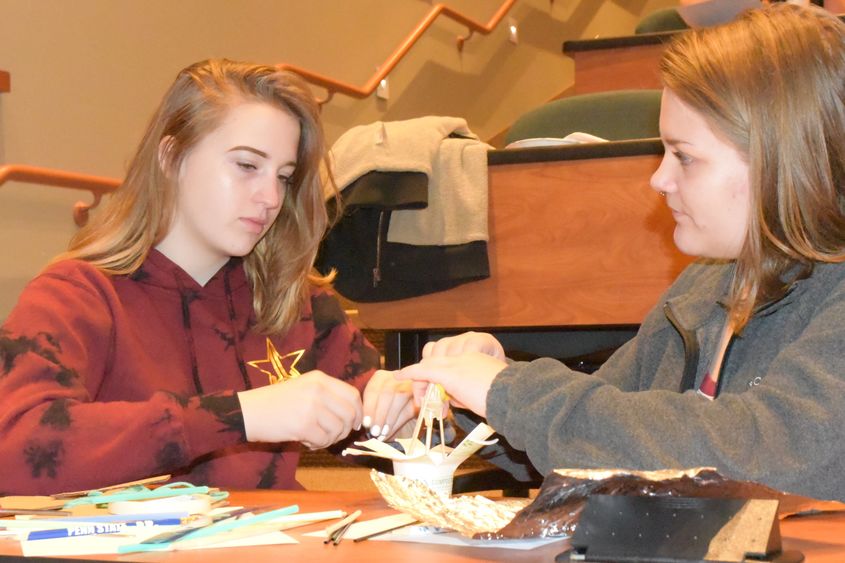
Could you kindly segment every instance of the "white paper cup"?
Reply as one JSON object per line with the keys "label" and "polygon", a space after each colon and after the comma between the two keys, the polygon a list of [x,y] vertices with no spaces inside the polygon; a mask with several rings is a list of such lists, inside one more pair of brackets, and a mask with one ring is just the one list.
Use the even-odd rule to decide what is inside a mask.
{"label": "white paper cup", "polygon": [[453,479],[456,468],[453,464],[435,464],[428,457],[405,461],[393,460],[394,474],[399,475],[419,481],[423,482],[431,489],[446,496],[450,496],[452,492]]}

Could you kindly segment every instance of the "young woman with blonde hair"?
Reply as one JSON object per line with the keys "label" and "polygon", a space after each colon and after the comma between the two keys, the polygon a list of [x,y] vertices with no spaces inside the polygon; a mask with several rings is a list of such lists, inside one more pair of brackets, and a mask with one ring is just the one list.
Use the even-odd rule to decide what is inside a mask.
{"label": "young woman with blonde hair", "polygon": [[68,250],[28,284],[0,332],[0,450],[4,468],[0,491],[8,493],[48,493],[94,487],[165,473],[202,484],[242,488],[299,486],[294,479],[300,444],[315,449],[345,438],[370,413],[381,427],[397,428],[414,415],[408,383],[397,383],[388,372],[378,371],[378,354],[346,317],[324,279],[311,274],[317,247],[328,223],[319,168],[325,154],[316,101],[297,76],[266,66],[211,59],[182,69],[151,121],[120,188],[73,240]]}
{"label": "young woman with blonde hair", "polygon": [[667,49],[660,68],[665,86],[659,124],[666,155],[650,182],[663,196],[676,222],[674,241],[681,251],[704,258],[686,269],[643,321],[637,336],[621,348],[594,374],[578,373],[551,359],[507,363],[501,345],[490,335],[471,333],[427,344],[421,363],[405,368],[398,377],[441,383],[454,401],[481,415],[539,469],[612,467],[650,469],[714,466],[726,476],[763,482],[777,488],[818,497],[845,500],[841,477],[845,470],[845,167],[845,24],[820,8],[777,4],[747,12],[731,24],[682,33]]}

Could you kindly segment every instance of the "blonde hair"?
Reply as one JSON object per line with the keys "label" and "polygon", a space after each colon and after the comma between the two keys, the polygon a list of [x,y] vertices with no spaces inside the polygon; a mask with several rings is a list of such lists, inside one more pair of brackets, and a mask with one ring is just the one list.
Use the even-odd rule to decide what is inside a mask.
{"label": "blonde hair", "polygon": [[842,189],[845,178],[845,24],[820,8],[780,4],[746,12],[729,25],[684,32],[666,50],[660,68],[664,85],[707,120],[714,132],[727,140],[744,155],[750,167],[751,209],[744,245],[738,256],[728,304],[735,326],[742,328],[757,309],[786,295],[794,281],[809,276],[816,262],[845,262],[845,219]]}
{"label": "blonde hair", "polygon": [[300,129],[296,166],[279,215],[264,237],[244,259],[244,267],[253,290],[258,330],[265,333],[282,332],[297,320],[307,297],[310,283],[321,285],[331,280],[315,274],[312,269],[318,246],[328,222],[320,170],[321,162],[327,167],[324,137],[319,119],[319,108],[303,80],[295,74],[271,67],[216,59],[193,64],[180,72],[155,113],[130,164],[126,179],[89,223],[79,231],[70,243],[69,250],[56,259],[79,259],[89,262],[104,272],[115,275],[130,275],[141,266],[151,249],[166,235],[174,213],[176,187],[171,180],[189,149],[220,124],[231,107],[245,101],[256,101],[269,104],[290,114],[298,120]]}

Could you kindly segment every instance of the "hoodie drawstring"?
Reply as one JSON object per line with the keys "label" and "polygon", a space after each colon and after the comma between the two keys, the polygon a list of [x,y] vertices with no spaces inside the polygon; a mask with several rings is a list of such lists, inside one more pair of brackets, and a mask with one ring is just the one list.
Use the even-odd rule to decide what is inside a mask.
{"label": "hoodie drawstring", "polygon": [[190,358],[192,376],[196,390],[199,394],[203,394],[203,388],[200,379],[196,352],[193,334],[191,324],[190,307],[191,297],[178,276],[174,276],[179,290],[181,305],[183,326]]}
{"label": "hoodie drawstring", "polygon": [[[203,394],[203,387],[200,379],[195,342],[192,328],[190,306],[191,301],[196,297],[186,288],[179,276],[175,276],[180,295],[182,314],[182,318],[186,341],[189,352],[192,376],[195,387],[198,394]],[[243,357],[241,336],[235,323],[236,319],[236,313],[231,288],[229,273],[229,267],[224,272],[224,289],[226,297],[229,325],[232,334],[237,364],[246,390],[253,388],[248,375]]]}
{"label": "hoodie drawstring", "polygon": [[246,389],[252,389],[252,385],[245,367],[241,345],[241,341],[240,334],[235,323],[236,315],[231,289],[229,275],[230,269],[226,268],[224,275],[224,289],[227,301],[228,313],[230,329],[232,330],[237,363]]}

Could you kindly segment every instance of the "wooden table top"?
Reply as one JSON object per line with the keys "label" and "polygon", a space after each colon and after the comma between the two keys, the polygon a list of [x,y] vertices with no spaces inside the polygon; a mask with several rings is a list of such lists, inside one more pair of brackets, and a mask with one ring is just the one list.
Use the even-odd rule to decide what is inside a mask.
{"label": "wooden table top", "polygon": [[[391,561],[437,563],[462,563],[480,561],[506,561],[514,563],[526,561],[554,561],[554,557],[568,547],[565,540],[530,550],[462,547],[403,542],[365,541],[356,543],[349,540],[343,541],[337,546],[324,544],[320,538],[302,536],[307,532],[322,529],[326,524],[315,524],[286,531],[300,544],[255,547],[105,556],[90,556],[78,559],[99,560],[138,561],[157,563],[185,562],[258,563],[265,561],[290,561],[363,562]],[[361,521],[394,513],[377,494],[366,492],[262,491],[232,492],[232,504],[253,506],[299,504],[301,513],[335,509],[362,510]],[[788,519],[780,523],[784,549],[802,551],[808,563],[840,563],[845,560],[845,513]],[[6,561],[21,553],[16,541],[2,540],[0,544],[0,561]]]}

